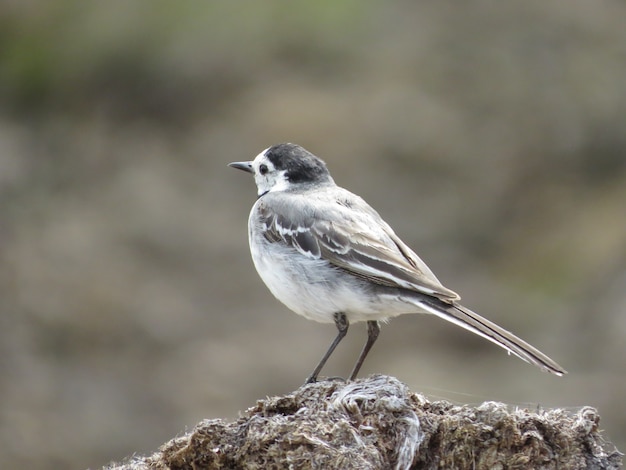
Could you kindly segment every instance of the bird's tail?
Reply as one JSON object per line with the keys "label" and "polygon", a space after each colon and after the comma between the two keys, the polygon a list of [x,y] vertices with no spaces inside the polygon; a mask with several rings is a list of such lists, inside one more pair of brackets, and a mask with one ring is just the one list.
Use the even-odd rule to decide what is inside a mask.
{"label": "bird's tail", "polygon": [[494,343],[523,360],[538,367],[543,370],[559,376],[568,373],[560,365],[537,349],[511,333],[467,308],[457,304],[450,304],[432,297],[418,299],[419,306],[427,311],[474,333]]}

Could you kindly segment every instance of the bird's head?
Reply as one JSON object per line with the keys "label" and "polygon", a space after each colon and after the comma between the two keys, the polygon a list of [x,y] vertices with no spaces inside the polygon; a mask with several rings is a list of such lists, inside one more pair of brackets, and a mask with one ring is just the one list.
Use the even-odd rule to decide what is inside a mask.
{"label": "bird's head", "polygon": [[324,162],[320,159],[300,146],[292,143],[281,143],[268,148],[255,157],[254,161],[236,162],[230,163],[229,166],[254,174],[259,197],[269,192],[283,191],[304,185],[329,183],[333,181]]}

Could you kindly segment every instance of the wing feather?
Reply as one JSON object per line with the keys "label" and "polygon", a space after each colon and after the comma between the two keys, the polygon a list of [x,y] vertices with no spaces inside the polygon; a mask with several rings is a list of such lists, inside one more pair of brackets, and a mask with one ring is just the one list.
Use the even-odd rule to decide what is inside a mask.
{"label": "wing feather", "polygon": [[325,259],[330,263],[355,275],[381,285],[403,288],[434,296],[444,301],[454,301],[460,298],[457,294],[442,285],[422,260],[405,244],[395,234],[389,225],[383,221],[375,211],[360,198],[345,191],[351,199],[348,204],[337,201],[316,200],[314,205],[310,200],[293,195],[289,203],[272,201],[272,211],[268,210],[269,204],[258,204],[258,212],[265,237],[270,242],[286,244],[305,256],[317,259]]}

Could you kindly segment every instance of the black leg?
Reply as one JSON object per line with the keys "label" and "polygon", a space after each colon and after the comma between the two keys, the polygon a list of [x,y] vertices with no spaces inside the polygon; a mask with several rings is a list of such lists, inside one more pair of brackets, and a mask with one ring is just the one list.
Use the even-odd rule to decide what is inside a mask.
{"label": "black leg", "polygon": [[363,348],[359,357],[354,367],[349,380],[351,381],[355,380],[358,373],[363,363],[371,348],[377,339],[380,331],[379,323],[376,321],[368,321],[367,324],[368,332],[367,330],[368,335],[366,343]]}
{"label": "black leg", "polygon": [[312,373],[307,379],[305,383],[312,383],[317,381],[318,375],[333,352],[342,339],[346,336],[349,327],[349,323],[344,313],[340,312],[334,313],[334,319],[338,332],[336,337],[323,357]]}

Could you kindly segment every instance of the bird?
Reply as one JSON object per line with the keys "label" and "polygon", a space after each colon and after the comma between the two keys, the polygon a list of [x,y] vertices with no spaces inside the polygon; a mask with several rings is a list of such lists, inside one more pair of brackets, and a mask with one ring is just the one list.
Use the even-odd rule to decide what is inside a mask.
{"label": "bird", "polygon": [[335,183],[324,161],[297,144],[279,143],[264,150],[251,161],[231,162],[228,166],[254,175],[258,197],[251,210],[248,221],[248,234],[251,256],[257,272],[272,294],[289,309],[307,319],[323,323],[334,323],[337,329],[335,338],[305,383],[316,382],[320,373],[337,346],[346,335],[350,324],[364,321],[367,325],[367,338],[348,380],[355,380],[366,357],[379,336],[380,324],[401,314],[416,313],[433,314],[493,342],[524,361],[560,377],[567,372],[552,359],[515,335],[460,304],[460,296],[442,284],[422,259],[398,237],[389,224],[363,199]]}

